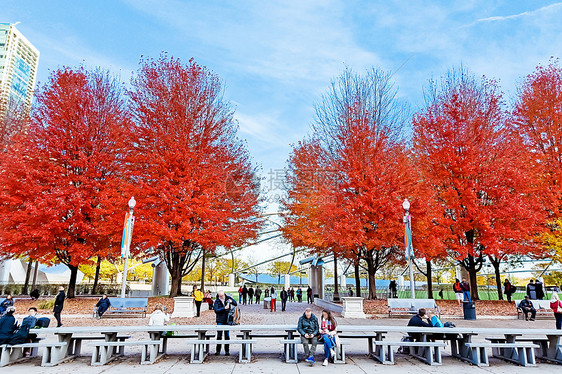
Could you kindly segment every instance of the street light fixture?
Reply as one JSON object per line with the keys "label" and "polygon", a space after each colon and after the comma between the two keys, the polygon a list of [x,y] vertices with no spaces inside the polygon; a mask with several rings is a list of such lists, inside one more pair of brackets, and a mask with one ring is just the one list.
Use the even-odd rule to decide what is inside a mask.
{"label": "street light fixture", "polygon": [[134,218],[133,211],[136,204],[134,197],[130,197],[132,198],[128,201],[129,211],[126,215],[125,220],[122,239],[121,248],[121,255],[124,259],[124,268],[123,272],[121,294],[121,298],[125,298],[126,290],[126,281],[128,269],[128,261],[130,254],[130,247],[134,222]]}
{"label": "street light fixture", "polygon": [[415,299],[415,287],[413,270],[412,263],[413,249],[412,245],[411,224],[411,217],[409,213],[410,203],[407,197],[402,204],[402,206],[405,212],[404,213],[403,222],[405,226],[405,255],[408,263],[410,279],[410,284],[411,298]]}

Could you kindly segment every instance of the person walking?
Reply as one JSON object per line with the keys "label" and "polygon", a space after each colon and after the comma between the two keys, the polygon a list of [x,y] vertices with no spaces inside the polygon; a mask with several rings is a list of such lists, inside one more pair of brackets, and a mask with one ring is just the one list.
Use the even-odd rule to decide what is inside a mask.
{"label": "person walking", "polygon": [[282,292],[281,290],[280,296],[282,304],[282,312],[284,312],[285,311],[288,298],[288,293],[285,289],[285,287],[283,287]]}
{"label": "person walking", "polygon": [[[526,295],[524,299],[520,302],[518,306],[523,312],[525,316],[525,320],[528,321],[535,321],[536,311],[528,295]],[[530,318],[528,317],[529,313],[531,313],[531,317]]]}
{"label": "person walking", "polygon": [[318,344],[317,336],[319,332],[319,326],[318,319],[312,314],[312,310],[310,308],[306,308],[306,309],[302,316],[299,318],[298,323],[297,330],[301,336],[301,341],[303,345],[305,356],[306,357],[305,361],[311,364],[315,364],[314,355],[316,350],[317,342]]}
{"label": "person walking", "polygon": [[389,284],[390,298],[397,298],[397,285],[395,280],[391,280]]}
{"label": "person walking", "polygon": [[297,299],[300,304],[302,301],[302,290],[300,286],[299,286],[296,292]]}
{"label": "person walking", "polygon": [[96,317],[100,320],[104,313],[108,310],[111,305],[111,303],[109,299],[105,293],[98,301],[96,304],[97,309],[96,312]]}
{"label": "person walking", "polygon": [[61,313],[64,307],[65,296],[64,287],[60,285],[59,290],[59,291],[55,299],[55,301],[53,311],[54,316],[57,321],[57,327],[61,327],[62,326],[61,317]]}
{"label": "person walking", "polygon": [[455,294],[457,302],[458,302],[458,306],[462,306],[462,303],[464,299],[464,296],[462,286],[460,281],[457,277],[457,279],[455,279],[455,283],[453,285],[453,290]]}
{"label": "person walking", "polygon": [[289,300],[290,302],[294,302],[295,300],[295,292],[293,287],[291,287],[289,291]]}
{"label": "person walking", "polygon": [[253,304],[254,293],[254,289],[251,285],[248,290],[248,294],[249,304]]}
{"label": "person walking", "polygon": [[506,296],[508,302],[510,303],[512,302],[511,298],[516,289],[516,287],[511,284],[509,280],[509,279],[506,278],[504,282],[504,293]]}
{"label": "person walking", "polygon": [[200,313],[201,307],[204,297],[204,295],[202,291],[194,285],[193,288],[192,294],[194,298],[195,306],[196,304],[197,317],[200,317]]}
{"label": "person walking", "polygon": [[329,358],[335,358],[335,353],[337,334],[337,325],[336,321],[331,312],[327,310],[323,310],[320,323],[319,332],[322,338],[324,345],[324,359],[323,366],[327,366]]}
{"label": "person walking", "polygon": [[313,302],[312,290],[310,286],[308,286],[307,291],[307,300],[308,304],[312,304]]}
{"label": "person walking", "polygon": [[258,285],[255,291],[255,296],[256,304],[259,304],[261,300],[261,297],[262,291]]}
{"label": "person walking", "polygon": [[241,285],[238,291],[239,295],[239,301],[237,302],[242,303],[242,296],[243,288]]}
{"label": "person walking", "polygon": [[[236,301],[229,296],[225,295],[224,290],[219,290],[217,297],[214,303],[214,309],[216,316],[216,321],[217,325],[228,325],[228,315],[231,308],[237,306]],[[215,355],[220,355],[222,347],[221,344],[217,344],[216,349]],[[224,330],[224,340],[230,340],[229,330]],[[223,331],[217,331],[217,340],[222,340],[223,335]],[[225,355],[228,356],[230,355],[229,350],[229,344],[225,344]]]}
{"label": "person walking", "polygon": [[271,302],[270,303],[270,312],[276,312],[276,303],[277,295],[275,290],[272,286],[270,293]]}
{"label": "person walking", "polygon": [[471,291],[470,286],[470,285],[464,278],[461,283],[462,293],[463,291],[464,300],[462,301],[466,301],[471,302],[470,291]]}
{"label": "person walking", "polygon": [[161,304],[157,304],[154,311],[153,312],[150,316],[149,322],[149,326],[163,326],[168,322],[170,321],[170,316],[164,311],[164,307]]}
{"label": "person walking", "polygon": [[562,330],[562,303],[557,293],[553,291],[550,304],[550,308],[553,310],[556,322],[556,329],[560,330],[561,328]]}
{"label": "person walking", "polygon": [[245,305],[247,304],[248,290],[245,284],[242,289],[242,295],[243,301],[243,305]]}

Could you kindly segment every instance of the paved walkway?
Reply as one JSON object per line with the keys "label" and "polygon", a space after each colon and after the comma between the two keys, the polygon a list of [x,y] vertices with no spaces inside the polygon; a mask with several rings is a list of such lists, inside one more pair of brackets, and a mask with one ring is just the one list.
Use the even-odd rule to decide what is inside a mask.
{"label": "paved walkway", "polygon": [[[281,361],[281,346],[276,339],[259,340],[254,350],[253,362],[249,364],[237,364],[238,346],[232,346],[230,357],[212,355],[202,365],[188,364],[188,349],[184,342],[171,340],[169,343],[169,355],[153,365],[140,365],[140,349],[126,347],[126,357],[118,359],[103,367],[93,367],[89,365],[91,349],[86,343],[83,350],[86,356],[64,363],[52,368],[41,368],[39,358],[0,369],[0,371],[12,374],[45,373],[49,374],[130,373],[151,373],[149,374],[186,372],[193,373],[281,373],[285,374],[300,373],[336,373],[340,374],[355,373],[446,373],[450,374],[475,373],[557,373],[562,370],[562,366],[542,363],[533,368],[525,368],[491,358],[489,368],[478,368],[453,358],[449,355],[450,347],[446,348],[443,355],[443,366],[431,367],[406,355],[396,355],[396,365],[390,366],[382,365],[367,357],[367,344],[363,339],[352,340],[347,349],[347,364],[322,367],[323,347],[319,346],[316,355],[317,363],[312,367],[303,362],[296,364],[287,364]],[[263,305],[241,305],[242,324],[295,324],[307,305],[306,303],[289,303],[286,312],[281,312],[279,302],[277,314],[263,309]],[[482,319],[475,321],[454,320],[458,327],[468,326],[518,328],[554,328],[554,319],[542,320],[531,322],[508,320],[493,320]],[[147,319],[137,318],[118,318],[95,320],[87,316],[66,317],[64,325],[137,325],[147,323]],[[337,321],[341,324],[396,325],[406,325],[407,319],[370,319],[364,320],[344,319],[339,317]],[[172,322],[180,324],[200,324],[213,323],[214,313],[206,310],[200,319],[181,319]],[[146,333],[133,333],[133,339],[146,339]],[[322,310],[313,305],[313,312],[318,316]],[[302,359],[302,348],[299,346],[299,359]],[[394,338],[401,338],[398,333]],[[215,351],[212,346],[211,353]]]}

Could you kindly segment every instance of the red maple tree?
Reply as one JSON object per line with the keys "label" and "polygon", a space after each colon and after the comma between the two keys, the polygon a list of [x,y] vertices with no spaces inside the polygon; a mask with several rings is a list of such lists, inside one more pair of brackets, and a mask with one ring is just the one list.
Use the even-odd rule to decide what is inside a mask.
{"label": "red maple tree", "polygon": [[442,238],[450,253],[468,271],[473,299],[478,300],[476,276],[487,255],[499,260],[505,252],[525,252],[535,247],[532,237],[541,218],[541,213],[532,196],[532,178],[525,163],[524,150],[518,141],[503,107],[501,95],[494,82],[483,78],[479,81],[465,71],[451,72],[442,82],[431,89],[426,108],[414,117],[414,149],[416,160],[421,168],[423,181],[433,189],[439,211],[436,217],[447,230]]}
{"label": "red maple tree", "polygon": [[94,256],[107,256],[115,252],[122,222],[122,211],[127,202],[119,193],[123,135],[127,120],[121,85],[113,78],[102,71],[93,72],[82,69],[61,68],[53,73],[48,83],[41,88],[37,94],[28,131],[15,139],[9,148],[3,164],[0,189],[0,213],[3,218],[0,223],[2,250],[17,255],[25,254],[44,263],[64,263],[71,271],[68,296],[73,297],[78,267]]}
{"label": "red maple tree", "polygon": [[546,211],[548,222],[548,227],[553,233],[561,229],[556,223],[562,216],[562,68],[556,59],[546,66],[539,66],[534,73],[527,77],[519,91],[519,95],[514,112],[516,130],[521,134],[522,141],[528,150],[528,163],[532,166],[537,188],[536,195],[543,205]]}
{"label": "red maple tree", "polygon": [[218,77],[191,59],[185,66],[180,60],[162,55],[158,60],[142,60],[138,73],[133,79],[130,95],[134,125],[131,131],[130,156],[126,161],[130,172],[129,189],[138,202],[135,212],[137,219],[132,245],[138,249],[155,248],[165,261],[172,278],[170,297],[181,294],[181,278],[191,271],[204,252],[211,253],[219,246],[228,247],[238,246],[255,237],[261,224],[258,218],[260,211],[259,185],[247,151],[243,143],[236,137],[237,127],[231,107],[222,97],[221,83]]}

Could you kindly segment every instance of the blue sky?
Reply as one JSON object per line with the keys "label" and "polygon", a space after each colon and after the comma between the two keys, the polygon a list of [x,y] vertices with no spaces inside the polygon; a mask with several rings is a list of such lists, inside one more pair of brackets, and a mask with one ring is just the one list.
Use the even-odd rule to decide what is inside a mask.
{"label": "blue sky", "polygon": [[411,104],[414,110],[423,104],[422,89],[430,78],[437,78],[450,68],[462,64],[476,74],[498,79],[508,98],[514,94],[518,83],[539,64],[546,64],[551,56],[562,57],[562,3],[550,1],[355,1],[351,0],[263,1],[98,0],[94,1],[27,0],[1,0],[0,22],[22,22],[17,27],[41,52],[38,81],[45,82],[50,72],[60,66],[102,66],[120,74],[127,82],[142,55],[156,57],[163,51],[187,61],[191,57],[220,76],[225,81],[225,95],[235,106],[241,137],[245,138],[255,161],[263,167],[265,189],[277,185],[270,180],[269,171],[284,168],[292,144],[305,137],[314,118],[313,105],[326,90],[331,80],[347,66],[360,72],[374,65],[394,72],[400,96]]}

